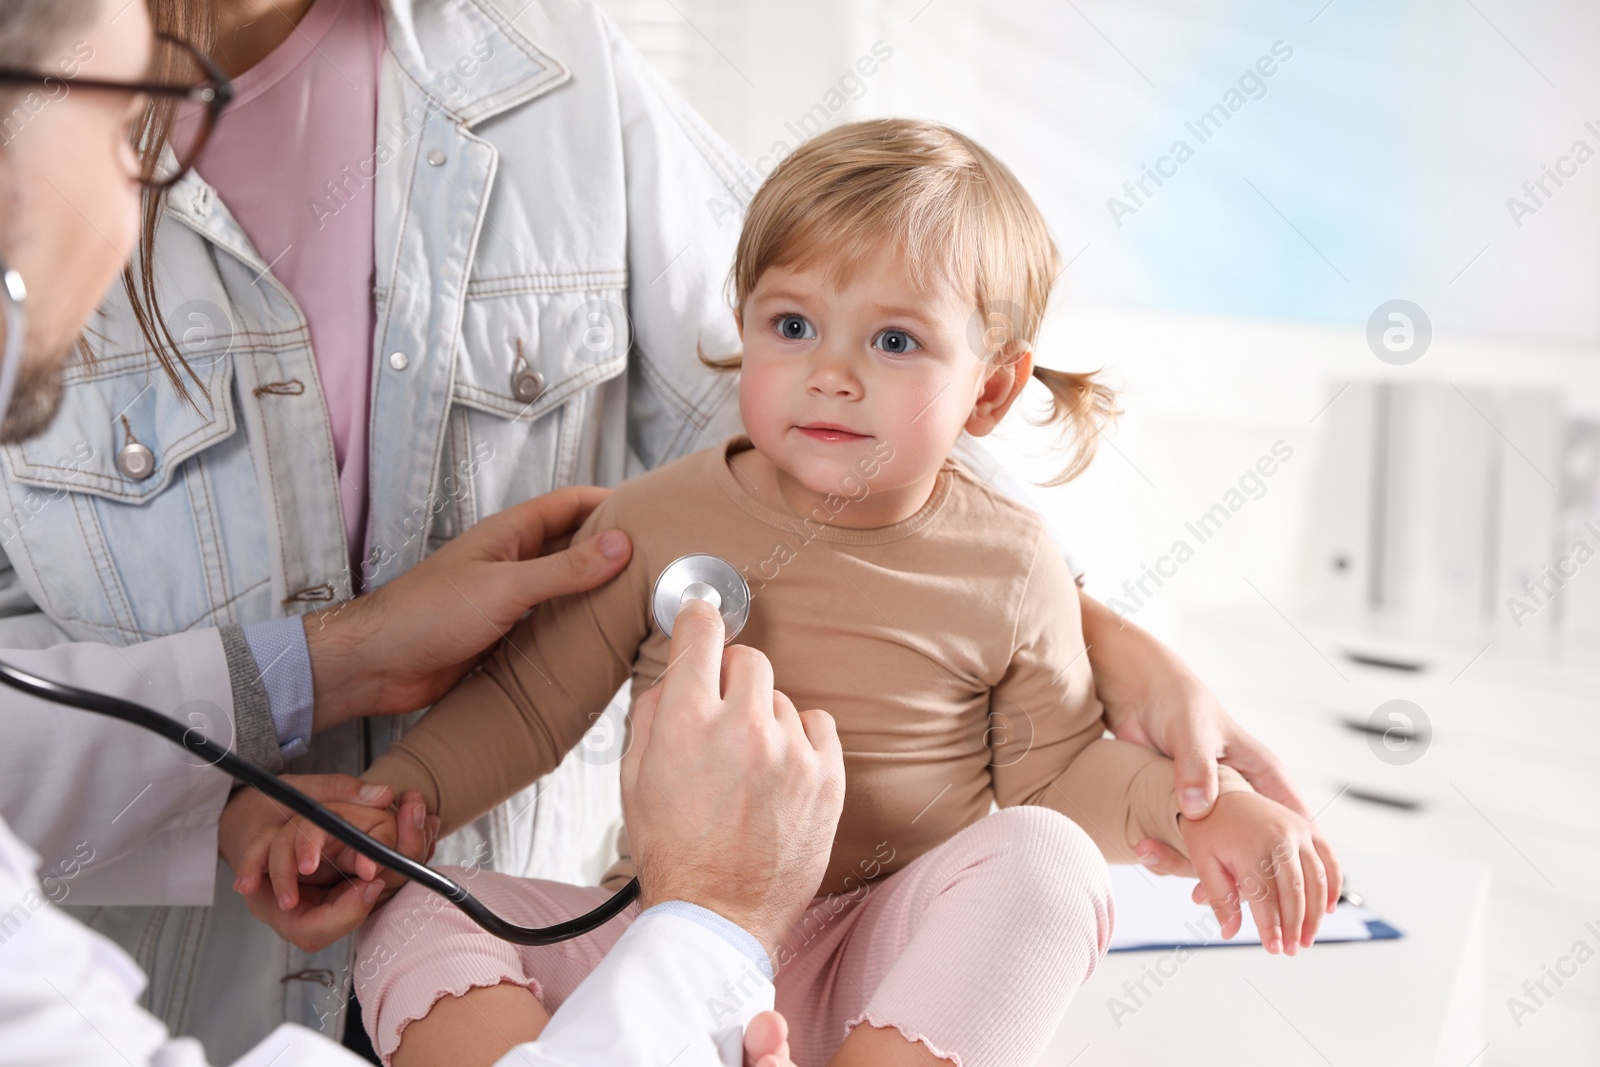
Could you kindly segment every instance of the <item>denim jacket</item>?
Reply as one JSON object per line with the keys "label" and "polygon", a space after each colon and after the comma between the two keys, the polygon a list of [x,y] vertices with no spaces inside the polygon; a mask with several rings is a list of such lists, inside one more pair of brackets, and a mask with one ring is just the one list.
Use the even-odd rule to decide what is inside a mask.
{"label": "denim jacket", "polygon": [[[351,194],[375,196],[375,326],[369,460],[371,536],[363,577],[369,589],[395,577],[483,515],[570,483],[609,484],[738,432],[734,379],[703,368],[696,353],[726,354],[738,346],[723,287],[755,176],[647,67],[596,7],[568,0],[384,0],[388,46],[379,71],[378,156],[332,179]],[[194,407],[179,399],[142,339],[119,285],[88,330],[95,359],[68,367],[60,416],[42,437],[0,450],[5,512],[0,518],[0,648],[42,647],[70,640],[126,645],[185,630],[243,624],[329,607],[352,592],[329,422],[303,314],[212,190],[193,173],[169,193],[154,248],[162,311],[206,392]],[[250,918],[221,864],[212,907],[97,908],[80,915],[128,949],[151,976],[146,1003],[176,1031],[201,1037],[214,1061],[231,1061],[286,1019],[341,1035],[353,952],[350,938],[320,953],[302,953]],[[615,766],[580,758],[466,830],[450,860],[572,879],[615,803]],[[359,773],[410,720],[370,719],[321,733],[290,771]]]}

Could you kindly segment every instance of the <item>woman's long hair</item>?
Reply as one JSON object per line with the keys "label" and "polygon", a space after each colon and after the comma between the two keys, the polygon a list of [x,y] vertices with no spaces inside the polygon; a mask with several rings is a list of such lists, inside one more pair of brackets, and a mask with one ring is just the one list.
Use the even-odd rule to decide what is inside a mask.
{"label": "woman's long hair", "polygon": [[[123,274],[124,287],[141,334],[182,398],[199,409],[187,385],[190,381],[210,402],[212,398],[186,361],[158,305],[154,253],[156,232],[164,207],[164,192],[145,190],[138,248]],[[155,31],[171,34],[209,54],[215,43],[215,28],[212,5],[204,0],[148,0]],[[166,142],[166,133],[174,111],[172,102],[153,102],[138,133],[140,163],[149,173]],[[153,76],[160,80],[171,72],[153,71]]]}

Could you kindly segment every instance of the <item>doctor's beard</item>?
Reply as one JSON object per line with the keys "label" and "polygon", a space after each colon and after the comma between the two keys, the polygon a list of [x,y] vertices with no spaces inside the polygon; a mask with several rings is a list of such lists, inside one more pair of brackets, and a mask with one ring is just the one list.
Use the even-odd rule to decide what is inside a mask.
{"label": "doctor's beard", "polygon": [[60,406],[63,393],[62,377],[65,353],[41,359],[25,351],[24,362],[19,371],[12,398],[0,429],[0,446],[17,444],[43,433],[52,422]]}

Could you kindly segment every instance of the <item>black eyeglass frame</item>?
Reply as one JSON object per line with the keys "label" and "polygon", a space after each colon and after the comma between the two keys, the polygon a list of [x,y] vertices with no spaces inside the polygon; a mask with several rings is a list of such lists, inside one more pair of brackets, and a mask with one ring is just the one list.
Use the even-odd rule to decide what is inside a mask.
{"label": "black eyeglass frame", "polygon": [[146,189],[157,191],[169,189],[185,176],[202,153],[221,113],[234,99],[235,91],[231,81],[208,55],[190,43],[171,34],[157,33],[156,38],[171,44],[188,53],[206,75],[207,81],[194,85],[149,81],[117,81],[63,76],[59,74],[0,67],[0,85],[34,85],[47,86],[53,81],[81,89],[144,94],[157,98],[192,102],[203,106],[207,110],[189,160],[179,160],[178,170],[166,178],[142,177],[137,178]]}

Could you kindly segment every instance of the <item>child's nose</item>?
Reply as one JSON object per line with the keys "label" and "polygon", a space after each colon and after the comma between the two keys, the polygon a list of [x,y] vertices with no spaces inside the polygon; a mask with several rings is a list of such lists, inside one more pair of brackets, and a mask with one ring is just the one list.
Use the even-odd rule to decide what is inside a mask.
{"label": "child's nose", "polygon": [[808,380],[808,391],[815,395],[847,399],[859,397],[862,392],[861,383],[846,358],[819,352]]}

